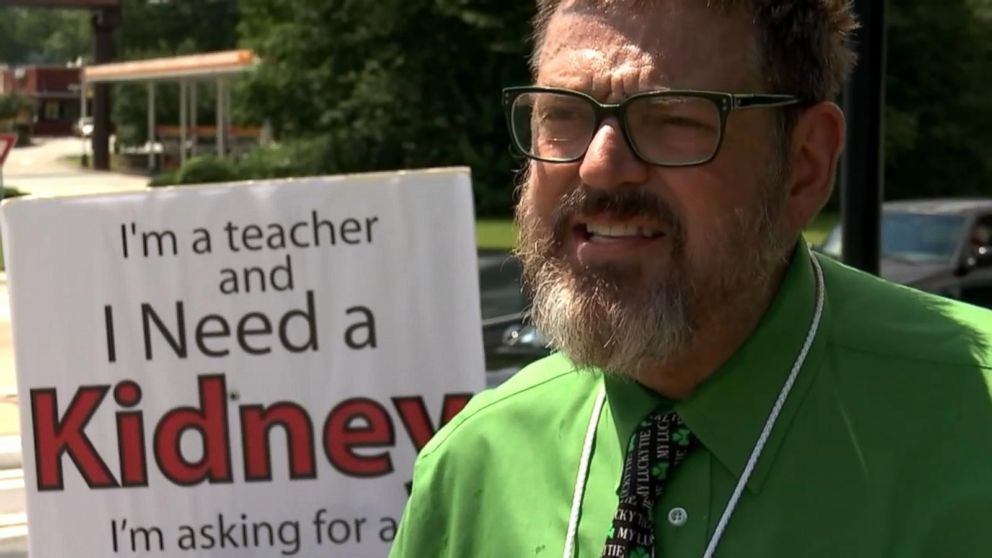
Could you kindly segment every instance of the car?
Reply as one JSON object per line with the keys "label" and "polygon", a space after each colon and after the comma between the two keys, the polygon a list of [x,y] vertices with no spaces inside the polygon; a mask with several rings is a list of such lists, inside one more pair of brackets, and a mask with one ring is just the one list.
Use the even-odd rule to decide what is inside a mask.
{"label": "car", "polygon": [[[931,199],[887,202],[883,204],[881,222],[880,275],[886,279],[925,291],[992,309],[992,199]],[[837,225],[816,250],[837,258],[841,256],[842,237],[841,226]]]}
{"label": "car", "polygon": [[92,134],[94,126],[92,117],[82,117],[75,121],[73,127],[73,133],[77,136],[84,138],[88,138]]}
{"label": "car", "polygon": [[488,387],[494,387],[528,364],[550,353],[547,344],[535,329],[527,323],[526,317],[530,299],[523,284],[521,263],[509,250],[481,249],[478,253],[483,342],[484,346]]}

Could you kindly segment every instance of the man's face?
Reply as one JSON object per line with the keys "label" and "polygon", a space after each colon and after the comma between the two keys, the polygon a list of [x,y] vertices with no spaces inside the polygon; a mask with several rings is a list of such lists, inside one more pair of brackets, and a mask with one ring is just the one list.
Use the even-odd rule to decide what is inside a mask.
{"label": "man's face", "polygon": [[[584,159],[570,164],[531,162],[516,215],[521,229],[520,252],[535,299],[533,318],[539,329],[580,366],[597,366],[616,373],[635,375],[649,367],[662,365],[686,351],[700,331],[752,311],[792,241],[782,221],[785,170],[774,111],[766,110],[733,112],[728,119],[723,143],[717,158],[704,166],[667,169],[642,163],[633,155],[614,119],[606,120],[593,138]],[[725,14],[692,1],[669,1],[638,11],[620,5],[607,11],[566,2],[551,21],[538,60],[537,84],[583,91],[604,102],[617,103],[638,92],[663,89],[689,89],[740,92],[760,92],[760,74],[754,33],[747,16]]]}

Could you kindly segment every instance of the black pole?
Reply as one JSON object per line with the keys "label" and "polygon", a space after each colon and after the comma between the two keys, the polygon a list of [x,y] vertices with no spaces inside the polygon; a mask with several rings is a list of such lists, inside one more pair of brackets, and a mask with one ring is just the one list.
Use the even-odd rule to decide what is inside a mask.
{"label": "black pole", "polygon": [[[109,141],[111,122],[111,93],[110,84],[97,82],[94,86],[92,118],[93,117],[92,145],[93,159],[93,168],[99,170],[109,170],[110,165]],[[113,32],[120,23],[120,8],[99,8],[94,12],[91,20],[94,37],[94,64],[108,63],[114,60],[115,54],[113,39]]]}
{"label": "black pole", "polygon": [[843,233],[843,260],[851,266],[876,275],[879,271],[880,243],[880,218],[884,187],[884,123],[886,56],[885,0],[855,0],[854,5],[861,22],[857,40],[858,62],[844,95],[844,102],[848,125],[846,152],[842,164],[842,182],[841,210]]}

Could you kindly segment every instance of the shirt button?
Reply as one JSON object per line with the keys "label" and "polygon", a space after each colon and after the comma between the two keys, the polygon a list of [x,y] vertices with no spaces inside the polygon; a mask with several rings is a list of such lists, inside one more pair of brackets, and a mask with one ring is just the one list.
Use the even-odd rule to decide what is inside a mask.
{"label": "shirt button", "polygon": [[675,507],[670,510],[668,514],[668,520],[670,524],[676,527],[681,527],[687,522],[688,518],[687,511],[681,507]]}

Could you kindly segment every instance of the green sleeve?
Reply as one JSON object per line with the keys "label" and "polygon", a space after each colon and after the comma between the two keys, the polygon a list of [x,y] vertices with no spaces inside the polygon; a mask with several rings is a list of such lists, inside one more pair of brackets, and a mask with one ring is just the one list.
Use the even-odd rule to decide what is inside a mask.
{"label": "green sleeve", "polygon": [[443,558],[449,556],[448,543],[450,539],[449,532],[450,499],[445,498],[438,478],[436,461],[433,456],[423,452],[418,456],[415,466],[411,494],[402,517],[398,531],[390,552],[390,558],[417,558],[432,557]]}

